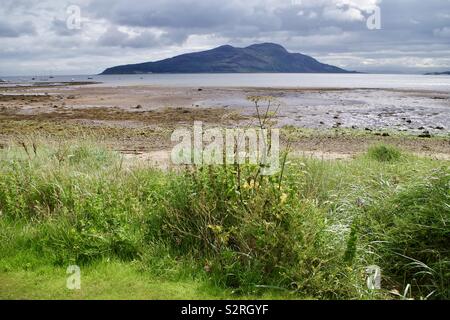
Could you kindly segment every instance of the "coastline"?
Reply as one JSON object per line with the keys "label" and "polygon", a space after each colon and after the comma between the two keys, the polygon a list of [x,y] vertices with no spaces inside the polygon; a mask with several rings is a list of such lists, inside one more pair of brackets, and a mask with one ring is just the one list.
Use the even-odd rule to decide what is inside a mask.
{"label": "coastline", "polygon": [[[85,83],[75,84],[68,83],[63,85],[15,87],[0,87],[0,115],[1,123],[0,142],[4,145],[20,136],[41,136],[71,139],[87,136],[104,141],[114,149],[147,159],[158,153],[157,159],[166,157],[172,145],[170,138],[171,132],[178,126],[192,126],[195,121],[201,121],[207,126],[251,126],[255,119],[254,106],[247,100],[248,96],[272,96],[281,104],[275,125],[282,129],[282,139],[285,143],[288,135],[293,140],[294,153],[311,155],[324,158],[343,159],[362,153],[372,144],[381,143],[393,144],[413,153],[444,159],[450,159],[450,129],[444,126],[450,122],[450,93],[437,91],[393,89],[294,88],[221,87],[131,86],[98,86]],[[425,131],[430,137],[421,137]]]}

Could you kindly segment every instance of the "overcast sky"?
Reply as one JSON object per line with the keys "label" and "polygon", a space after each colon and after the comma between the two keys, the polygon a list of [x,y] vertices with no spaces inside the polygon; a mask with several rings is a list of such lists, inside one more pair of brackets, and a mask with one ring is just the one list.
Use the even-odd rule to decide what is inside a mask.
{"label": "overcast sky", "polygon": [[[450,0],[204,0],[0,0],[0,75],[96,74],[111,66],[157,60],[188,52],[203,50],[226,44],[242,47],[261,42],[274,42],[282,45],[292,52],[299,52],[310,55],[323,62],[353,70],[373,72],[403,72],[407,73],[450,70]],[[367,27],[367,21],[376,8],[380,8],[381,28],[372,30]],[[81,23],[79,29],[76,11],[68,10],[72,4],[80,8]]]}

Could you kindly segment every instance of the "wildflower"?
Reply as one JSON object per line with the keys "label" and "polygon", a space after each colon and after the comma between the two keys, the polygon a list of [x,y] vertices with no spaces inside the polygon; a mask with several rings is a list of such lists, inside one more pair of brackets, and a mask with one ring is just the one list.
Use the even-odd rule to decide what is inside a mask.
{"label": "wildflower", "polygon": [[281,204],[285,203],[288,197],[289,196],[285,193],[284,193],[280,196],[280,200]]}
{"label": "wildflower", "polygon": [[252,179],[249,184],[247,181],[244,183],[243,188],[248,190],[249,189],[254,189],[258,187],[259,185],[260,184],[256,182]]}

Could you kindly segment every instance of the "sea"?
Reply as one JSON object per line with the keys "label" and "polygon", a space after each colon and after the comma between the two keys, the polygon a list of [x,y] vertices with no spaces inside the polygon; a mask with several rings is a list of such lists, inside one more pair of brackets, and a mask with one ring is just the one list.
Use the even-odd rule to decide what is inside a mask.
{"label": "sea", "polygon": [[143,85],[177,87],[264,87],[297,88],[374,88],[424,90],[450,92],[450,76],[446,75],[364,74],[285,74],[281,73],[217,74],[153,74],[131,75],[80,75],[50,76],[10,76],[0,77],[4,82],[0,82],[0,86],[15,84],[20,85],[29,85],[38,82],[49,82],[53,83],[64,82],[80,82],[91,81],[96,82],[95,86],[124,86]]}

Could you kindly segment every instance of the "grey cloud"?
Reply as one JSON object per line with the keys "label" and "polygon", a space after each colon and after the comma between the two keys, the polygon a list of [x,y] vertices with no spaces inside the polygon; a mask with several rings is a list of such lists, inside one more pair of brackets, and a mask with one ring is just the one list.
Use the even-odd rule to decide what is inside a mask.
{"label": "grey cloud", "polygon": [[[267,41],[280,43],[289,50],[312,55],[330,63],[358,68],[362,71],[381,69],[402,71],[423,70],[423,59],[432,59],[435,65],[442,66],[450,60],[450,0],[444,0],[273,0],[133,0],[43,0],[39,2],[30,0],[2,0],[2,10],[0,17],[0,35],[4,49],[0,48],[0,66],[9,68],[13,59],[25,67],[60,61],[62,67],[75,64],[75,60],[90,61],[100,69],[113,62],[130,63],[147,61],[228,43],[233,45],[244,46],[257,42]],[[69,30],[65,25],[65,8],[70,4],[80,5],[83,20],[82,30]],[[382,30],[369,30],[365,22],[376,4],[381,8]],[[22,21],[32,21],[32,25]]]}
{"label": "grey cloud", "polygon": [[450,38],[450,27],[445,27],[441,28],[435,29],[434,30],[433,32],[435,36],[445,38]]}
{"label": "grey cloud", "polygon": [[11,38],[19,37],[23,35],[31,35],[35,34],[35,30],[33,24],[30,22],[14,23],[6,21],[0,21],[0,37]]}
{"label": "grey cloud", "polygon": [[91,3],[89,10],[95,13],[97,17],[106,18],[115,24],[142,27],[202,28],[206,28],[228,24],[233,21],[233,17],[238,17],[242,14],[239,7],[233,6],[234,1],[211,0],[207,1],[181,0],[177,1],[157,0],[149,1],[139,0],[133,1],[132,6],[129,1],[113,0],[98,0]]}
{"label": "grey cloud", "polygon": [[54,18],[51,23],[51,30],[59,36],[72,36],[77,34],[81,32],[81,29],[72,28],[68,28],[65,20]]}
{"label": "grey cloud", "polygon": [[103,46],[113,46],[137,48],[150,48],[160,46],[178,44],[183,42],[187,36],[185,33],[179,32],[176,30],[170,30],[160,35],[151,32],[146,30],[134,35],[121,31],[116,27],[112,27],[99,37],[98,43]]}

